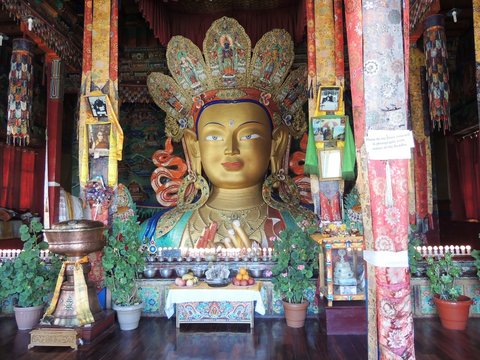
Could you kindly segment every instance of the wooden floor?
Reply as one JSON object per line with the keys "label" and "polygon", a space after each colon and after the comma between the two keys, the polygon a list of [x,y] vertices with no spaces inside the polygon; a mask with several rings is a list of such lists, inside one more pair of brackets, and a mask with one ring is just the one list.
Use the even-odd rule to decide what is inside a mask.
{"label": "wooden floor", "polygon": [[[318,319],[308,318],[304,329],[294,329],[286,326],[284,319],[256,319],[252,333],[247,325],[225,325],[201,324],[183,325],[179,332],[175,327],[175,321],[162,318],[142,318],[140,325],[138,330],[122,332],[116,327],[91,344],[80,346],[77,351],[68,348],[46,347],[36,347],[28,351],[29,335],[28,331],[17,331],[14,319],[10,317],[0,317],[0,359],[46,359],[50,360],[63,359],[106,359],[110,360],[131,359],[139,360],[148,359],[226,359],[230,360],[263,359],[297,359],[301,360],[314,359],[342,359],[355,360],[367,358],[367,342],[365,335],[326,336],[324,325]],[[441,359],[480,359],[480,319],[470,319],[467,331],[449,331],[442,328],[437,319],[417,320],[415,322],[415,340],[416,358],[428,360]]]}

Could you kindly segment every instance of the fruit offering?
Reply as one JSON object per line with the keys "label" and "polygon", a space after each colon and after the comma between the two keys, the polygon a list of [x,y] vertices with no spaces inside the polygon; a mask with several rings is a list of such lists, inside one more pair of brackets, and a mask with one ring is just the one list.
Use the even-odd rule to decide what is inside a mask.
{"label": "fruit offering", "polygon": [[255,280],[249,274],[247,269],[242,267],[240,267],[237,274],[232,280],[233,285],[238,286],[249,286],[255,284]]}
{"label": "fruit offering", "polygon": [[181,277],[177,277],[175,280],[175,285],[178,286],[182,287],[185,286],[189,287],[194,286],[198,284],[198,279],[192,272],[188,272],[188,273],[184,275]]}

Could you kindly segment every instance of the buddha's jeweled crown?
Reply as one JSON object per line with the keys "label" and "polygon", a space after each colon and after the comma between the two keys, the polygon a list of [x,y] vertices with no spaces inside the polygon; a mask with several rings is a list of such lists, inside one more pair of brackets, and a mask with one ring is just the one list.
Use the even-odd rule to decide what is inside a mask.
{"label": "buddha's jeweled crown", "polygon": [[197,116],[204,105],[212,101],[223,99],[248,99],[258,101],[268,110],[275,127],[284,122],[294,137],[299,138],[306,130],[306,122],[302,107],[307,99],[306,88],[307,71],[304,65],[289,73],[294,57],[294,48],[292,39],[286,30],[275,29],[265,34],[257,43],[252,54],[250,40],[242,26],[233,18],[223,17],[213,22],[207,33],[203,45],[203,55],[199,48],[188,39],[181,36],[173,36],[168,45],[166,53],[168,67],[173,77],[160,73],[151,73],[148,77],[147,83],[150,93],[156,104],[166,112],[166,134],[177,142],[182,138],[184,128],[195,128]]}

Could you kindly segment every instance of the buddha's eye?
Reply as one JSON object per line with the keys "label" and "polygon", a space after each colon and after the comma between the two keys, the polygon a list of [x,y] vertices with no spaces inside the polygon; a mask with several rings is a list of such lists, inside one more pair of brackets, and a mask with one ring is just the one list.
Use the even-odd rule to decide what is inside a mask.
{"label": "buddha's eye", "polygon": [[219,141],[223,140],[223,137],[222,136],[214,135],[209,135],[204,138],[208,141]]}
{"label": "buddha's eye", "polygon": [[260,138],[260,135],[255,133],[251,133],[253,134],[249,134],[247,135],[241,136],[240,140],[250,140]]}

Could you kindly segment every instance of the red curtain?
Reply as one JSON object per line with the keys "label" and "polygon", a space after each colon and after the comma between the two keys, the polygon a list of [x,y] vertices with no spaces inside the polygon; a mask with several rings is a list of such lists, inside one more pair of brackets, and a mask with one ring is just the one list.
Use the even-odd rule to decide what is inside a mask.
{"label": "red curtain", "polygon": [[0,144],[0,207],[11,209],[18,211],[28,211],[42,215],[43,209],[44,149],[31,149]]}
{"label": "red curtain", "polygon": [[465,221],[480,220],[480,174],[479,151],[479,137],[472,136],[463,138],[460,141],[450,142],[449,151],[450,183],[452,220]]}
{"label": "red curtain", "polygon": [[188,38],[201,49],[205,34],[213,21],[223,16],[235,18],[245,29],[252,42],[252,48],[263,34],[275,28],[285,29],[290,33],[295,43],[300,43],[302,40],[306,31],[305,0],[297,1],[292,1],[287,5],[281,8],[262,10],[237,9],[232,2],[232,8],[224,11],[212,14],[213,13],[188,13],[176,12],[168,7],[163,1],[151,0],[138,0],[140,10],[153,32],[155,37],[159,40],[162,45],[166,46],[171,37],[175,35],[181,35]]}

